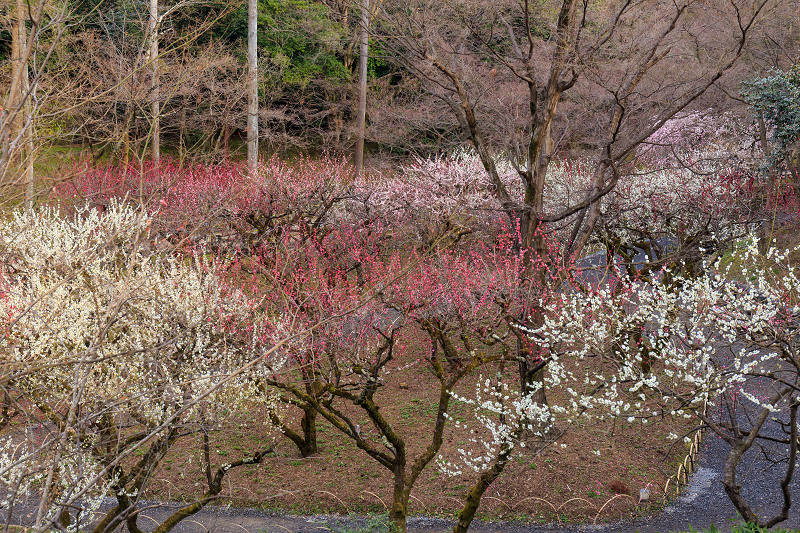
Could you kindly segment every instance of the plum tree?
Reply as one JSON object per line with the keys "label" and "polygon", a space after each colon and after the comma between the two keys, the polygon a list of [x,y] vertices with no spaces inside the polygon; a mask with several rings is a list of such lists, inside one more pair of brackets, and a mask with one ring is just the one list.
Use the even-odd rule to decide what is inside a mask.
{"label": "plum tree", "polygon": [[[149,247],[152,219],[143,211],[112,200],[101,215],[95,208],[80,208],[70,220],[53,208],[18,212],[0,222],[3,269],[0,290],[3,335],[0,345],[4,355],[0,385],[5,401],[3,424],[12,408],[24,423],[40,422],[48,430],[40,440],[20,440],[15,431],[3,438],[0,472],[9,519],[16,499],[27,490],[37,490],[39,501],[34,530],[89,526],[91,514],[105,495],[111,495],[118,503],[93,525],[95,533],[110,531],[124,522],[131,531],[139,532],[137,505],[161,460],[176,442],[204,434],[201,446],[208,487],[195,501],[176,511],[156,528],[163,533],[219,496],[224,476],[231,468],[262,462],[271,448],[262,449],[212,470],[207,433],[219,424],[225,412],[249,399],[241,385],[248,372],[273,353],[251,302],[238,291],[225,287],[215,266],[198,255],[165,254]],[[280,327],[275,317],[268,327]]]}

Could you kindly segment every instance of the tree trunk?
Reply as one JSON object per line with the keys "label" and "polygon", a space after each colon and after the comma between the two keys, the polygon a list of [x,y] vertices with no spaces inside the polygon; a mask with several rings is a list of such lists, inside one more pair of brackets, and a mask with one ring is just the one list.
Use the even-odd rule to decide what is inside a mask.
{"label": "tree trunk", "polygon": [[360,174],[363,170],[363,165],[365,134],[365,121],[367,76],[368,44],[369,0],[361,0],[361,13],[359,31],[360,46],[359,61],[359,91],[358,100],[357,123],[356,127],[357,133],[354,162],[356,174]]}
{"label": "tree trunk", "polygon": [[149,54],[152,65],[151,89],[152,137],[151,155],[154,165],[157,167],[160,161],[160,108],[158,78],[158,56],[159,52],[158,25],[158,0],[150,0],[150,15],[149,28],[151,41]]}
{"label": "tree trunk", "polygon": [[726,461],[724,468],[723,488],[736,509],[746,522],[758,523],[758,518],[741,495],[741,487],[736,481],[736,470],[741,459],[745,451],[749,449],[749,445],[742,441],[732,448]]}
{"label": "tree trunk", "polygon": [[[24,155],[24,161],[25,205],[26,209],[31,209],[33,205],[34,191],[34,174],[33,170],[34,154],[34,142],[33,138],[34,130],[31,102],[26,98],[22,106],[20,114],[25,116],[28,123],[24,134],[26,149]],[[26,61],[23,67],[23,79],[22,87],[23,95],[27,94],[30,89],[30,84],[28,78],[28,66]]]}
{"label": "tree trunk", "polygon": [[185,96],[181,105],[180,118],[179,145],[179,159],[182,165],[186,155],[186,142],[187,130],[186,126],[187,122],[187,115],[186,111],[187,105],[187,99]]}
{"label": "tree trunk", "polygon": [[26,22],[27,18],[27,3],[23,0],[16,0],[16,18],[12,38],[12,71],[15,73],[19,72],[19,81],[16,85],[16,89],[12,102],[13,124],[11,136],[21,141],[15,154],[13,150],[10,155],[16,163],[21,164],[21,170],[20,182],[25,185],[24,194],[26,208],[32,208],[34,186],[33,177],[33,153],[32,120],[29,121],[31,111],[28,96],[30,89],[28,62],[26,58],[27,40]]}
{"label": "tree trunk", "polygon": [[466,533],[479,507],[481,499],[486,491],[502,472],[514,448],[508,447],[500,452],[497,459],[490,469],[482,473],[467,495],[464,506],[459,513],[457,523],[453,529],[453,533]]}
{"label": "tree trunk", "polygon": [[247,135],[248,157],[248,168],[251,178],[255,178],[258,166],[258,106],[257,47],[257,0],[248,0],[248,50],[247,54],[248,68],[248,77],[247,81],[248,93],[248,118]]}
{"label": "tree trunk", "polygon": [[5,180],[6,170],[9,163],[10,149],[10,118],[6,110],[0,106],[0,186],[5,185]]}
{"label": "tree trunk", "polygon": [[232,133],[231,129],[227,123],[223,126],[223,145],[225,157],[226,161],[230,156],[230,138]]}
{"label": "tree trunk", "polygon": [[317,410],[310,406],[305,410],[301,422],[301,426],[304,438],[304,442],[300,449],[301,455],[304,457],[308,457],[318,453],[316,426]]}
{"label": "tree trunk", "polygon": [[120,142],[122,147],[122,155],[121,162],[123,166],[128,166],[129,158],[131,151],[131,130],[133,129],[135,116],[134,111],[135,107],[132,102],[128,102],[123,127],[122,137]]}
{"label": "tree trunk", "polygon": [[[12,76],[20,70],[25,47],[25,9],[24,0],[17,0],[12,32],[12,47],[11,54]],[[21,79],[17,84],[13,84],[12,92],[9,96],[9,107],[10,125],[9,134],[12,140],[18,138],[24,125],[24,119],[22,109],[22,96],[25,90]],[[10,154],[9,165],[15,165],[20,159],[20,151],[11,149]],[[27,69],[23,67],[22,75],[27,79]]]}
{"label": "tree trunk", "polygon": [[410,496],[410,488],[406,486],[405,479],[405,464],[397,464],[394,470],[394,480],[393,501],[392,506],[389,512],[389,518],[400,533],[406,533],[406,521],[407,517],[408,503]]}
{"label": "tree trunk", "polygon": [[[543,368],[537,370],[538,363],[532,361],[532,355],[529,348],[525,346],[519,338],[517,344],[518,367],[520,383],[520,391],[524,394],[528,394],[536,390],[535,400],[539,403],[539,392],[544,396]],[[546,397],[541,398],[546,405]],[[541,387],[538,386],[537,383],[541,383]]]}
{"label": "tree trunk", "polygon": [[[766,255],[771,246],[772,235],[774,227],[769,223],[775,220],[764,219],[761,223],[759,230],[758,248],[760,255]],[[768,159],[771,155],[771,148],[768,140],[765,122],[763,116],[760,112],[756,118],[759,134],[759,140],[764,157]],[[769,185],[766,194],[766,200],[768,203],[769,195],[777,193],[776,187],[777,183],[776,169],[771,165],[769,165]]]}
{"label": "tree trunk", "polygon": [[303,458],[309,457],[318,453],[318,445],[316,427],[317,411],[311,404],[306,403],[298,406],[303,410],[303,415],[301,421],[301,433],[296,432],[282,421],[274,411],[271,411],[269,415],[272,422],[280,431],[284,435],[296,445],[300,453]]}

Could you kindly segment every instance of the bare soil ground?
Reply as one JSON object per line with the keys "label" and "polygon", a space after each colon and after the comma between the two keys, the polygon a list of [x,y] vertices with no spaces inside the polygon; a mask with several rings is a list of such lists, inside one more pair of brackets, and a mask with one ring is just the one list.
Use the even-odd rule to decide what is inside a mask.
{"label": "bare soil ground", "polygon": [[[601,522],[647,515],[663,506],[663,485],[687,452],[683,442],[670,448],[669,433],[683,434],[690,428],[686,420],[667,418],[646,424],[612,420],[573,426],[559,442],[535,456],[526,449],[519,453],[483,498],[478,518],[547,522]],[[227,473],[225,500],[234,505],[284,513],[308,514],[384,513],[391,504],[392,484],[391,474],[320,417],[318,429],[320,454],[302,459],[293,443],[270,429],[265,408],[255,406],[245,412],[231,413],[222,429],[212,435],[217,464],[233,461],[275,442],[277,453],[258,466],[238,468]],[[409,445],[412,456],[427,446],[436,411],[435,382],[420,365],[392,372],[377,397],[385,416],[390,419]],[[181,442],[164,460],[145,496],[152,500],[181,501],[197,497],[205,477],[200,467],[200,439]],[[452,518],[478,474],[463,468],[464,475],[449,477],[432,462],[420,477],[412,493],[409,514]],[[458,459],[458,448],[480,453],[480,444],[471,442],[468,430],[450,425],[440,454],[451,462]],[[471,421],[470,407],[456,401],[449,412],[456,420]],[[641,503],[637,501],[642,487],[651,490],[651,502]],[[459,391],[465,396],[474,390],[475,376]],[[286,412],[296,427],[299,413]],[[369,433],[369,422],[362,420],[361,431]]]}
{"label": "bare soil ground", "polygon": [[[682,441],[672,446],[667,434],[683,435],[692,428],[688,420],[665,417],[645,424],[618,419],[582,422],[572,425],[557,443],[536,454],[528,447],[520,451],[484,496],[476,518],[484,520],[508,520],[532,523],[604,523],[650,515],[664,507],[663,486],[687,453]],[[227,487],[218,503],[270,512],[296,514],[383,514],[392,501],[392,474],[353,445],[352,441],[319,416],[318,423],[319,455],[302,459],[294,444],[271,427],[265,406],[254,404],[228,414],[221,428],[211,433],[212,461],[216,466],[241,459],[274,443],[276,453],[257,466],[246,466],[230,470],[224,479]],[[382,410],[408,445],[411,458],[427,447],[437,409],[438,383],[421,362],[416,364],[399,360],[375,398]],[[198,435],[179,440],[161,463],[143,496],[146,500],[170,502],[193,501],[205,491],[205,474],[201,467],[202,437]],[[409,514],[452,519],[478,474],[464,467],[464,475],[448,476],[433,461],[422,473],[412,493]],[[482,445],[472,441],[469,425],[480,435],[481,430],[474,423],[471,407],[454,399],[448,414],[465,426],[448,425],[440,455],[451,462],[458,462],[458,449],[480,453]],[[477,375],[463,381],[458,393],[464,397],[473,396]],[[293,427],[299,427],[299,409],[291,408],[283,414]],[[639,490],[650,489],[650,502],[638,502]],[[361,432],[369,434],[371,427],[366,418],[361,420]],[[560,401],[558,390],[549,392],[551,401]],[[494,373],[494,369],[483,368],[484,376]],[[130,460],[136,460],[145,450],[139,450]],[[352,413],[358,413],[356,406],[345,406]],[[422,338],[406,340],[422,344]]]}

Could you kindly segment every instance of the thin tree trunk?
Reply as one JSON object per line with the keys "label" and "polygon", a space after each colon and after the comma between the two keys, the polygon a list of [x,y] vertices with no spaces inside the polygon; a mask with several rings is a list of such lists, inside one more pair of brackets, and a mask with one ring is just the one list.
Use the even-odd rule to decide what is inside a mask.
{"label": "thin tree trunk", "polygon": [[180,116],[179,148],[179,158],[182,165],[185,158],[186,152],[186,137],[187,133],[186,131],[187,115],[186,111],[187,105],[187,100],[185,96],[182,102]]}
{"label": "thin tree trunk", "polygon": [[[26,139],[25,162],[25,205],[26,209],[31,209],[33,205],[34,191],[34,174],[33,170],[34,154],[34,125],[33,118],[31,113],[32,107],[29,101],[25,101],[22,108],[25,112],[25,115],[31,117],[28,122],[27,129],[24,134]],[[23,94],[27,94],[30,89],[27,64],[25,64],[23,71]]]}
{"label": "thin tree trunk", "polygon": [[475,514],[479,507],[483,495],[490,486],[500,475],[503,471],[514,448],[509,446],[504,448],[499,454],[492,467],[482,473],[469,492],[465,501],[465,505],[458,514],[457,518],[458,520],[453,529],[453,533],[467,533]]}
{"label": "thin tree trunk", "polygon": [[28,63],[25,55],[27,47],[26,12],[26,4],[24,0],[16,0],[16,21],[12,38],[12,64],[14,72],[20,72],[20,78],[13,99],[12,110],[15,114],[13,120],[12,137],[20,140],[21,144],[14,157],[13,151],[11,155],[21,166],[21,173],[20,180],[25,186],[24,193],[26,209],[32,208],[34,186],[33,177],[33,144],[32,131],[33,123],[30,119],[30,106],[28,102],[28,94],[30,90]]}
{"label": "thin tree trunk", "polygon": [[10,147],[10,118],[6,110],[0,106],[0,186],[5,185],[5,180],[6,170],[9,163]]}
{"label": "thin tree trunk", "polygon": [[369,4],[369,0],[361,0],[361,13],[359,31],[360,46],[359,61],[359,91],[358,100],[357,123],[356,125],[357,133],[354,162],[356,173],[360,174],[363,170],[364,147],[365,137],[365,122],[366,100],[367,78],[368,44]]}
{"label": "thin tree trunk", "polygon": [[158,69],[159,40],[158,37],[158,0],[150,0],[150,20],[149,25],[151,42],[150,45],[150,59],[152,63],[151,94],[152,134],[152,157],[154,165],[157,167],[160,161],[160,108],[158,78],[159,74]]}
{"label": "thin tree trunk", "polygon": [[258,166],[258,105],[257,60],[257,0],[248,0],[248,51],[247,55],[248,65],[248,118],[247,135],[248,157],[248,169],[251,177],[255,178]]}
{"label": "thin tree trunk", "polygon": [[[12,33],[12,46],[11,55],[12,73],[18,73],[22,67],[22,77],[27,78],[27,69],[21,66],[23,56],[25,48],[25,7],[24,0],[17,0]],[[18,139],[24,124],[24,118],[22,110],[22,96],[24,92],[24,83],[21,78],[18,83],[13,84],[9,98],[9,111],[11,120],[10,135],[11,139]],[[9,164],[13,165],[20,160],[19,150],[11,149]]]}
{"label": "thin tree trunk", "polygon": [[[759,230],[758,250],[761,255],[766,255],[771,246],[772,236],[775,220],[773,216],[762,220]],[[763,114],[759,113],[756,118],[759,134],[759,140],[764,158],[769,159],[771,155],[771,148],[769,143]],[[777,179],[776,170],[773,165],[769,165],[769,185],[766,194],[766,205],[769,205],[769,196],[777,193]]]}

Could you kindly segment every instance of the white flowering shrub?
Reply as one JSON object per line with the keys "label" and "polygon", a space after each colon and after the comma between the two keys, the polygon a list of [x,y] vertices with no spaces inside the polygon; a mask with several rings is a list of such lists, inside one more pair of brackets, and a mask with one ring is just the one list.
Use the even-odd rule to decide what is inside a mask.
{"label": "white flowering shrub", "polygon": [[[230,349],[225,323],[246,309],[244,300],[226,290],[211,266],[200,259],[153,255],[147,248],[148,217],[128,207],[114,204],[102,215],[95,210],[84,210],[71,220],[64,220],[51,207],[32,213],[17,212],[0,229],[3,238],[2,249],[7,269],[3,289],[2,307],[8,333],[0,344],[10,360],[29,367],[45,363],[52,366],[48,372],[21,378],[32,395],[39,388],[56,394],[72,388],[76,367],[87,373],[85,380],[99,387],[94,401],[101,402],[110,397],[130,406],[146,397],[150,405],[144,415],[155,425],[165,414],[185,404],[190,391],[206,391],[215,380],[241,365],[241,351]],[[180,416],[192,416],[189,409]]]}
{"label": "white flowering shrub", "polygon": [[[103,213],[91,208],[78,209],[74,217],[65,218],[54,208],[16,212],[0,222],[0,251],[3,268],[0,289],[0,315],[3,321],[0,349],[5,360],[3,385],[14,388],[31,407],[27,419],[38,416],[54,435],[33,449],[30,443],[4,447],[0,454],[0,483],[20,492],[34,481],[48,480],[36,485],[47,505],[41,507],[36,525],[39,530],[53,526],[80,528],[84,496],[103,496],[108,488],[119,504],[100,521],[106,529],[125,520],[130,530],[136,531],[135,505],[160,460],[178,439],[217,426],[226,412],[248,398],[247,373],[243,371],[262,347],[264,333],[253,319],[253,307],[241,293],[227,289],[214,265],[198,256],[155,253],[149,245],[151,220],[147,214],[112,200]],[[145,452],[131,464],[132,453],[140,447]],[[72,522],[64,510],[79,509]],[[222,474],[232,466],[222,465]]]}
{"label": "white flowering shrub", "polygon": [[[564,292],[560,302],[547,303],[547,315],[542,326],[527,332],[549,346],[556,362],[546,385],[552,387],[567,382],[568,402],[565,406],[551,405],[551,411],[589,416],[593,413],[646,423],[648,419],[669,415],[696,417],[731,446],[723,483],[733,503],[745,519],[769,527],[787,518],[790,501],[788,487],[796,462],[797,412],[800,395],[800,270],[786,263],[787,253],[772,252],[766,257],[759,254],[754,239],[723,262],[707,265],[702,275],[691,277],[674,275],[670,284],[624,280],[601,286],[590,292]],[[769,454],[786,461],[782,510],[771,517],[756,513],[742,496],[736,469],[744,452],[754,447],[771,447]],[[572,360],[571,368],[590,358],[596,362],[583,374],[559,369],[558,360]],[[712,406],[707,415],[703,407]]]}
{"label": "white flowering shrub", "polygon": [[[477,452],[468,449],[458,448],[458,460],[450,460],[443,456],[439,455],[439,465],[441,470],[449,475],[456,476],[461,475],[463,466],[476,472],[488,470],[499,460],[504,465],[514,452],[526,446],[525,441],[521,438],[524,434],[544,442],[553,426],[553,417],[549,406],[537,403],[535,397],[536,389],[522,393],[517,386],[513,388],[499,375],[494,379],[479,377],[476,383],[474,398],[453,393],[453,399],[469,406],[474,413],[476,423],[486,430],[478,433],[471,429],[469,441]],[[453,426],[468,428],[472,424],[453,419]]]}
{"label": "white flowering shrub", "polygon": [[[800,270],[787,262],[788,252],[760,255],[754,238],[740,242],[738,249],[721,260],[704,265],[699,276],[663,272],[650,283],[634,278],[618,278],[584,291],[567,284],[538,303],[543,316],[539,326],[514,325],[545,351],[546,370],[540,386],[551,393],[548,404],[536,403],[536,390],[526,395],[510,389],[500,374],[494,379],[479,380],[473,398],[453,393],[454,398],[473,407],[474,419],[465,423],[473,427],[472,452],[459,450],[459,457],[439,457],[442,471],[458,476],[466,469],[479,472],[458,522],[469,523],[484,492],[523,444],[533,442],[524,438],[534,436],[536,445],[548,445],[558,440],[562,432],[579,421],[611,419],[641,425],[667,417],[692,418],[713,431],[730,446],[723,486],[744,519],[771,526],[786,519],[790,503],[790,484],[796,464],[800,384]],[[783,480],[774,490],[783,498],[783,509],[771,516],[751,507],[742,494],[737,468],[745,453],[755,448],[784,468]]]}
{"label": "white flowering shrub", "polygon": [[105,475],[103,466],[74,438],[64,438],[60,435],[40,443],[30,440],[21,442],[11,437],[0,438],[0,487],[3,491],[0,497],[0,508],[4,513],[25,496],[44,493],[49,504],[42,508],[40,515],[41,528],[54,523],[75,532],[76,528],[67,522],[64,506],[80,500],[81,504],[73,507],[75,523],[90,523],[103,502],[103,498],[110,487]]}
{"label": "white flowering shrub", "polygon": [[[759,207],[753,193],[751,177],[744,173],[726,173],[697,174],[686,168],[643,172],[625,177],[603,201],[601,219],[598,223],[594,240],[628,267],[630,275],[645,274],[665,266],[680,267],[687,272],[695,270],[704,256],[723,251],[733,242],[746,236],[760,221]],[[638,263],[638,271],[631,266]],[[648,266],[645,271],[640,270],[643,265]]]}

